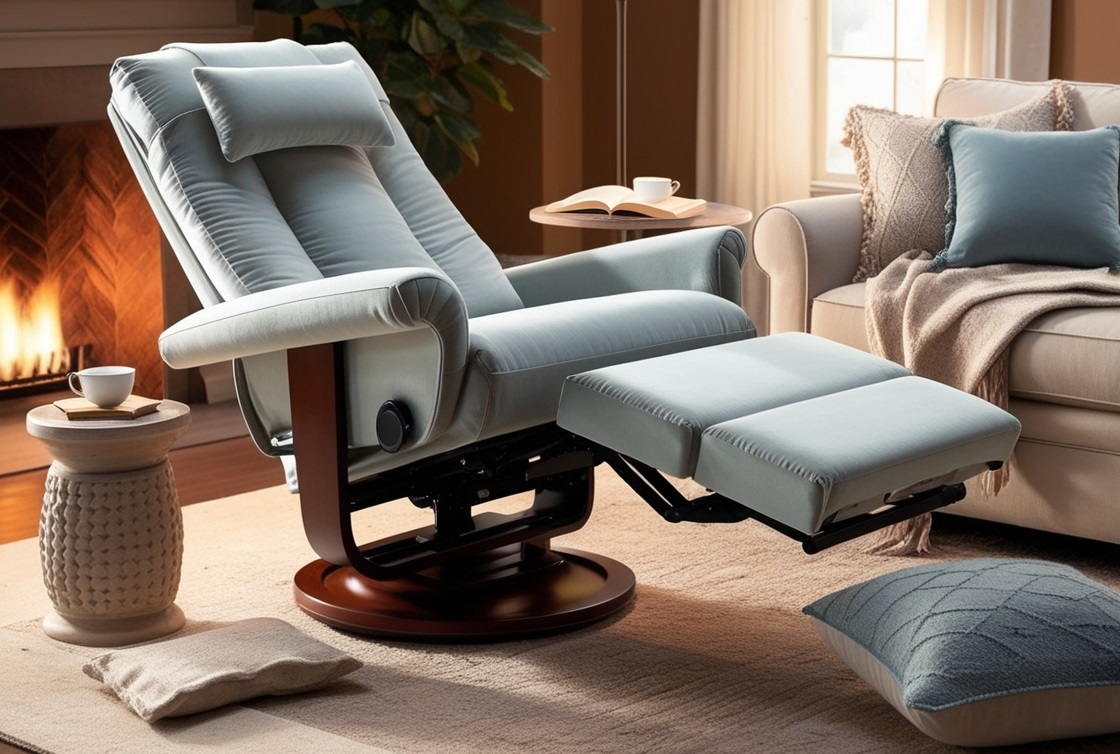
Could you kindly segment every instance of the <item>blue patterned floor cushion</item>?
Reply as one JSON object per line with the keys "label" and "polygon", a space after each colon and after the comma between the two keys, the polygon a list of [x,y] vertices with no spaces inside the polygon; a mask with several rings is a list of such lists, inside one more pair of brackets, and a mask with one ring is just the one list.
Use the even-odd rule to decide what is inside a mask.
{"label": "blue patterned floor cushion", "polygon": [[977,559],[916,567],[879,577],[828,595],[805,608],[829,647],[913,724],[936,740],[963,746],[994,746],[1120,732],[1120,594],[1067,566],[1036,560]]}

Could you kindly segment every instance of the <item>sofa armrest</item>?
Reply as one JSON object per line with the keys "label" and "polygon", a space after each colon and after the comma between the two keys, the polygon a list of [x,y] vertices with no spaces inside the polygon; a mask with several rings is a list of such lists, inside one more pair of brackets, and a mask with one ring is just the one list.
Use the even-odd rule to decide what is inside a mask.
{"label": "sofa armrest", "polygon": [[792,331],[808,332],[812,300],[823,292],[851,283],[858,267],[862,230],[862,211],[859,195],[854,193],[786,202],[767,208],[756,221],[752,238],[754,253],[760,267],[769,279],[769,333]]}
{"label": "sofa armrest", "polygon": [[186,368],[317,344],[348,341],[427,327],[437,332],[447,363],[457,369],[465,362],[468,343],[466,307],[457,289],[442,273],[425,268],[393,268],[321,279],[252,294],[210,306],[179,321],[162,333],[158,342],[162,358],[173,368]]}
{"label": "sofa armrest", "polygon": [[530,306],[637,291],[665,289],[705,291],[741,305],[741,268],[746,254],[746,241],[739,229],[729,226],[688,230],[634,240],[511,268],[506,271],[507,276],[525,305]]}

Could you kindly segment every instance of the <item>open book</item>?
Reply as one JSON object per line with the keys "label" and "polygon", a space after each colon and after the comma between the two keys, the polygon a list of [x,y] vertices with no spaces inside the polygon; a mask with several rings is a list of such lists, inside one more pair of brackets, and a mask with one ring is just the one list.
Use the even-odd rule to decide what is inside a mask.
{"label": "open book", "polygon": [[638,199],[633,190],[623,186],[613,185],[603,185],[578,192],[566,198],[547,205],[544,211],[551,212],[599,211],[609,214],[624,213],[632,213],[655,218],[669,219],[690,217],[704,212],[708,203],[702,199],[692,199],[675,196],[656,202],[649,202]]}

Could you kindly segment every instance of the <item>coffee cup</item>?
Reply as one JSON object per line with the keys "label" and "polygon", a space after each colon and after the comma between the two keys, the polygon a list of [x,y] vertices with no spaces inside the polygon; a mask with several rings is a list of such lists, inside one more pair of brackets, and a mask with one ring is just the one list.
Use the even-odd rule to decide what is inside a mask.
{"label": "coffee cup", "polygon": [[657,202],[665,200],[676,193],[680,187],[680,182],[662,177],[638,177],[633,179],[633,189],[637,199],[648,202]]}
{"label": "coffee cup", "polygon": [[125,366],[104,366],[84,369],[77,372],[71,372],[68,376],[68,383],[71,390],[101,408],[112,408],[124,402],[132,392],[135,376],[135,368]]}

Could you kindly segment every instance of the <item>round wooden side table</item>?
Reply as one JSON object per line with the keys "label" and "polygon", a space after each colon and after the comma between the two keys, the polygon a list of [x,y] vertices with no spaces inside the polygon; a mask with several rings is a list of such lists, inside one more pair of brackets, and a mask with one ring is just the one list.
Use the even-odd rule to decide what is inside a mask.
{"label": "round wooden side table", "polygon": [[120,646],[150,640],[176,631],[184,625],[184,614],[174,602],[179,585],[183,543],[182,519],[173,473],[166,456],[171,446],[191,425],[189,406],[165,399],[155,412],[132,419],[70,420],[54,405],[36,407],[26,415],[27,432],[44,443],[54,460],[48,471],[39,529],[39,548],[45,584],[54,609],[43,621],[43,632],[60,641],[89,646]]}
{"label": "round wooden side table", "polygon": [[665,219],[631,215],[611,215],[600,213],[576,212],[546,212],[544,205],[531,209],[529,215],[531,221],[540,224],[587,229],[597,229],[618,231],[624,240],[642,237],[646,231],[662,231],[726,225],[740,226],[749,223],[753,216],[750,210],[733,205],[709,202],[704,212],[690,217]]}

